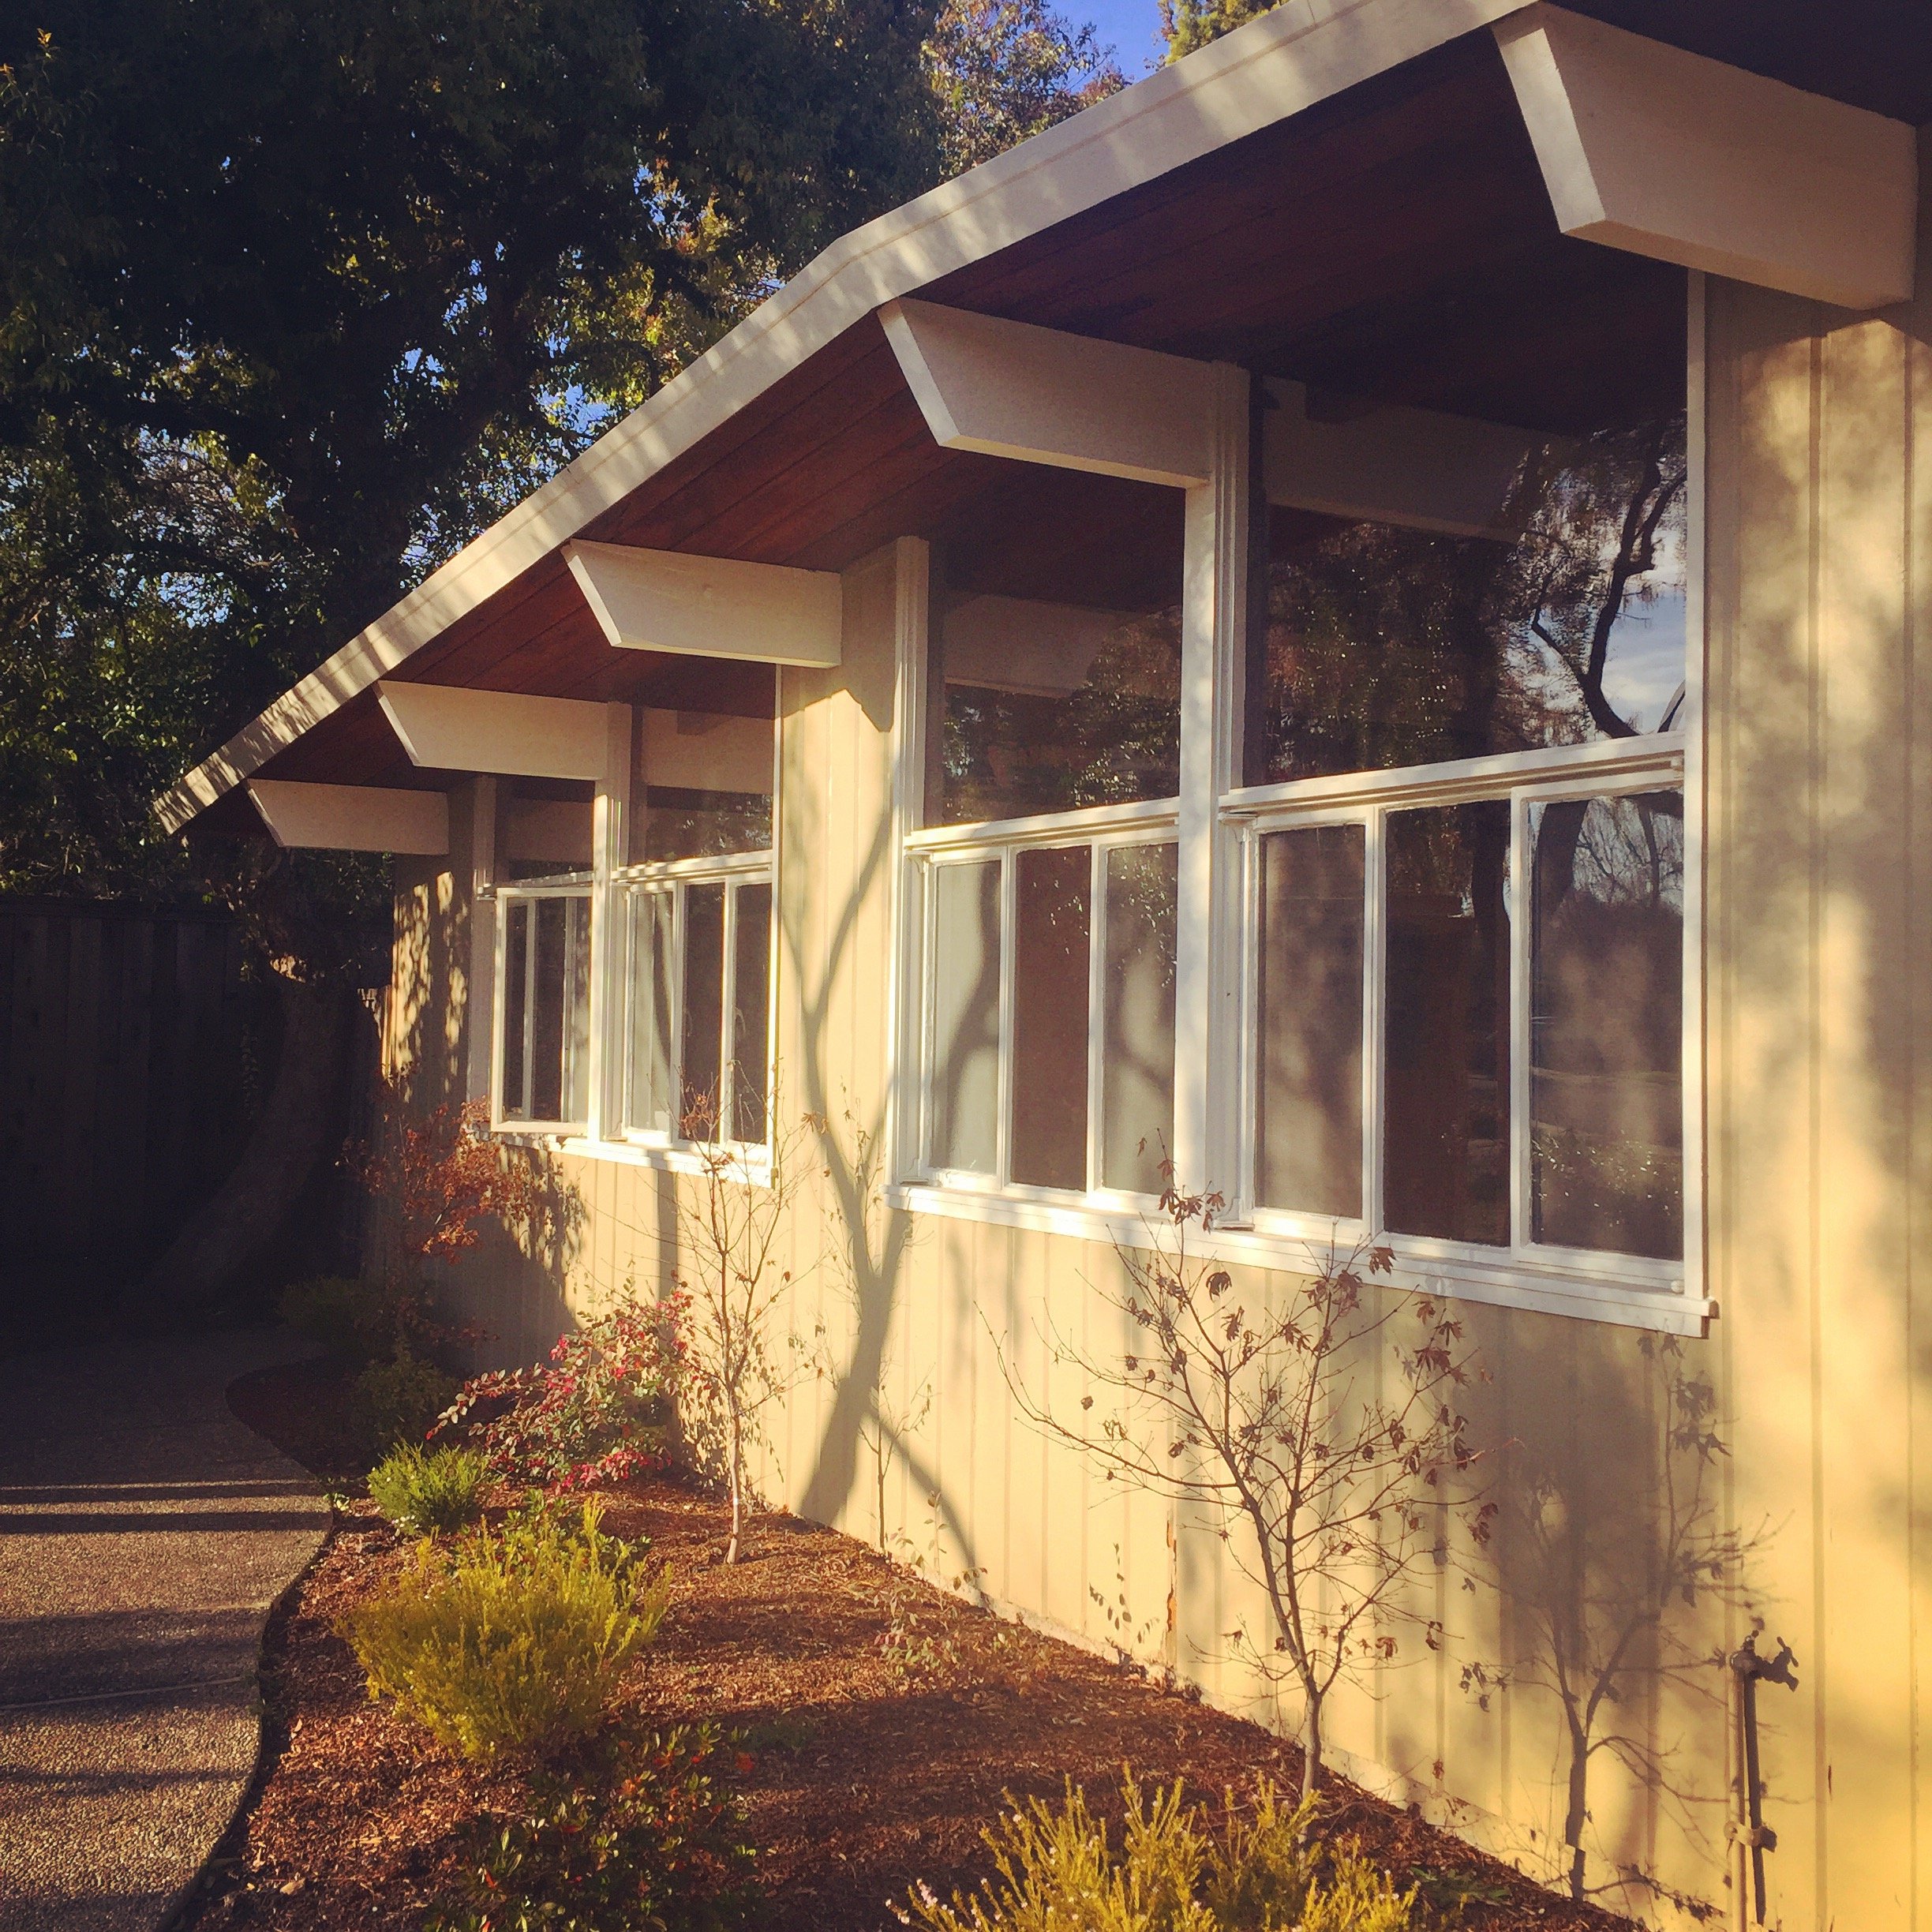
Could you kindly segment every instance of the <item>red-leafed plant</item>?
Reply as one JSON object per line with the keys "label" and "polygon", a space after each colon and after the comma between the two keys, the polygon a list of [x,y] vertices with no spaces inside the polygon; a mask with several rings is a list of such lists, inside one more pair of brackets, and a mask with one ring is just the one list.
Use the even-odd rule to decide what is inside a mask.
{"label": "red-leafed plant", "polygon": [[545,1362],[527,1368],[487,1372],[467,1382],[431,1432],[432,1437],[461,1432],[505,1481],[563,1492],[594,1489],[664,1466],[668,1455],[671,1402],[682,1353],[683,1298],[675,1295],[652,1307],[627,1301],[612,1312],[590,1319],[559,1340]]}
{"label": "red-leafed plant", "polygon": [[534,1232],[548,1226],[554,1209],[543,1178],[521,1151],[506,1148],[489,1136],[489,1103],[481,1099],[412,1118],[392,1088],[384,1130],[376,1148],[352,1148],[347,1158],[351,1170],[373,1195],[392,1201],[399,1214],[400,1244],[406,1254],[448,1262],[481,1239],[479,1224],[492,1218]]}

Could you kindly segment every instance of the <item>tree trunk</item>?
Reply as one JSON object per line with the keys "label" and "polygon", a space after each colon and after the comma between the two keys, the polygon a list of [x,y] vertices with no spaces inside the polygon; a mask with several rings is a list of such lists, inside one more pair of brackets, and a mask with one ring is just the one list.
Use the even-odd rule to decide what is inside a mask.
{"label": "tree trunk", "polygon": [[1573,1721],[1571,1726],[1571,1758],[1567,1780],[1567,1805],[1564,1832],[1565,1842],[1571,1854],[1568,1883],[1571,1898],[1579,1901],[1585,1900],[1586,1861],[1582,1839],[1587,1814],[1587,1787],[1589,1750],[1587,1738]]}
{"label": "tree trunk", "polygon": [[1324,1749],[1322,1733],[1320,1700],[1311,1694],[1308,1694],[1303,1737],[1304,1762],[1301,1795],[1304,1800],[1313,1796],[1319,1788],[1324,1769]]}
{"label": "tree trunk", "polygon": [[333,1115],[348,1027],[347,997],[338,986],[309,987],[278,975],[276,983],[283,1023],[280,1054],[274,1084],[242,1158],[212,1197],[193,1214],[146,1279],[122,1297],[123,1316],[144,1325],[159,1323],[213,1297],[232,1283],[273,1242],[313,1172]]}

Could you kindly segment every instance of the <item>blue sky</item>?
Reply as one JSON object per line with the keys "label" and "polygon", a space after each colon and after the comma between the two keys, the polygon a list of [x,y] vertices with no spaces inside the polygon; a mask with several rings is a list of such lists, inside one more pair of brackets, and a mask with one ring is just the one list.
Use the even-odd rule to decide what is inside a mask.
{"label": "blue sky", "polygon": [[1163,50],[1159,35],[1159,13],[1156,0],[1073,0],[1061,9],[1071,21],[1091,20],[1101,42],[1113,46],[1124,73],[1130,80],[1141,77],[1159,57]]}

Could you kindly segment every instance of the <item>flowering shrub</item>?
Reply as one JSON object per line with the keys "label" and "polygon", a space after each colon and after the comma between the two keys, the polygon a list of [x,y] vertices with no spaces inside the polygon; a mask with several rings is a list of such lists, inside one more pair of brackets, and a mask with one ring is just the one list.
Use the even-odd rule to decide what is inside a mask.
{"label": "flowering shrub", "polygon": [[717,1932],[747,1922],[757,1901],[748,1878],[753,1855],[744,1840],[743,1804],[713,1781],[726,1746],[709,1725],[633,1738],[619,1732],[607,1738],[577,1778],[539,1778],[526,1807],[505,1818],[481,1818],[471,1833],[461,1897],[426,1923],[434,1932]]}
{"label": "flowering shrub", "polygon": [[605,1486],[664,1465],[670,1403],[680,1356],[679,1329],[681,1305],[676,1298],[648,1309],[629,1304],[586,1322],[559,1340],[545,1362],[529,1368],[489,1372],[468,1381],[431,1432],[432,1437],[461,1429],[504,1480],[564,1492]]}

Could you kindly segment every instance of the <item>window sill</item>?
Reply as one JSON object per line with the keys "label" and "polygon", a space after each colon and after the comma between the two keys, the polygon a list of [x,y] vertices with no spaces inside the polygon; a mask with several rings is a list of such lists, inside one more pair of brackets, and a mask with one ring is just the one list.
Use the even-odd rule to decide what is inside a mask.
{"label": "window sill", "polygon": [[[618,1166],[699,1176],[710,1171],[710,1163],[695,1148],[682,1145],[661,1145],[624,1140],[597,1140],[576,1133],[556,1142],[559,1152]],[[770,1152],[768,1146],[733,1149],[726,1171],[729,1178],[761,1187],[770,1185]]]}
{"label": "window sill", "polygon": [[[1692,1337],[1702,1337],[1718,1312],[1716,1303],[1685,1294],[1681,1279],[1668,1282],[1640,1263],[1625,1271],[1609,1256],[1586,1267],[1526,1261],[1520,1256],[1447,1256],[1398,1237],[1385,1237],[1396,1255],[1392,1282],[1400,1288],[1466,1301],[1578,1318]],[[902,1211],[1017,1228],[1138,1249],[1151,1248],[1158,1225],[1153,1217],[1070,1201],[1051,1204],[989,1192],[908,1181],[886,1189],[887,1205]],[[1222,1226],[1207,1236],[1190,1235],[1189,1252],[1217,1260],[1279,1270],[1306,1271],[1309,1241],[1275,1231]]]}

